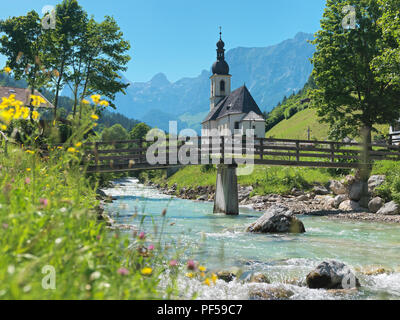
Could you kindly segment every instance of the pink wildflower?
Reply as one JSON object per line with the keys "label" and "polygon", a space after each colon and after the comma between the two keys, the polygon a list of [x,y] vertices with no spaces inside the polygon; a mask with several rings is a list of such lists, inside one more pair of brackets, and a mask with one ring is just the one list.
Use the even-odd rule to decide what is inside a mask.
{"label": "pink wildflower", "polygon": [[189,260],[187,263],[187,268],[190,270],[194,270],[196,269],[196,265],[194,261],[193,260]]}
{"label": "pink wildflower", "polygon": [[129,274],[129,270],[125,268],[122,268],[118,269],[117,273],[122,276],[125,276]]}
{"label": "pink wildflower", "polygon": [[49,203],[48,204],[48,199],[44,198],[42,198],[39,200],[41,205],[45,207],[47,207]]}

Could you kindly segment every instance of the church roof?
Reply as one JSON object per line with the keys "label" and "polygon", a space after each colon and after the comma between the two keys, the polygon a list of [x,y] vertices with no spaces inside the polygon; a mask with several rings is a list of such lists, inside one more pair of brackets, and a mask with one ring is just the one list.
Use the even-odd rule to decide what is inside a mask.
{"label": "church roof", "polygon": [[264,117],[258,114],[257,114],[253,111],[250,112],[246,115],[245,115],[241,121],[265,121]]}
{"label": "church roof", "polygon": [[264,120],[262,113],[259,108],[246,86],[242,86],[242,87],[235,90],[230,95],[226,97],[211,111],[203,122],[203,123],[208,121],[215,120],[219,119],[225,116],[233,114],[243,114],[249,115],[251,112],[260,117]]}

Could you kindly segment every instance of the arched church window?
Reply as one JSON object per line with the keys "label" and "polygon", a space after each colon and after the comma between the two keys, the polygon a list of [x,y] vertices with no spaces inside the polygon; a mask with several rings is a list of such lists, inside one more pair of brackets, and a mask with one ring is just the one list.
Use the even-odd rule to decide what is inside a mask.
{"label": "arched church window", "polygon": [[221,92],[225,92],[225,81],[223,80],[221,80],[220,85],[220,90]]}

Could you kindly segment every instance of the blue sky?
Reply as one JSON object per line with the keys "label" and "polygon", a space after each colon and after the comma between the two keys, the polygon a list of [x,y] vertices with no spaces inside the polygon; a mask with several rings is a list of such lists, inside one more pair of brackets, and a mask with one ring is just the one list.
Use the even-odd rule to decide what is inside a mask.
{"label": "blue sky", "polygon": [[[160,72],[165,73],[170,81],[175,81],[183,77],[195,77],[204,69],[209,69],[216,57],[215,44],[218,39],[219,26],[223,27],[223,37],[227,49],[238,47],[261,47],[275,44],[292,37],[298,32],[315,33],[319,28],[319,22],[322,16],[326,0],[204,0],[193,1],[189,0],[78,0],[90,15],[94,15],[97,20],[101,20],[105,15],[111,15],[115,17],[125,35],[125,38],[131,42],[132,48],[130,53],[132,57],[126,76],[132,81],[148,81],[156,74]],[[40,13],[43,7],[47,5],[56,5],[59,1],[47,0],[18,0],[18,2],[8,1],[3,1],[0,19],[21,15],[33,9]],[[3,66],[5,62],[4,58],[0,58],[0,65]]]}

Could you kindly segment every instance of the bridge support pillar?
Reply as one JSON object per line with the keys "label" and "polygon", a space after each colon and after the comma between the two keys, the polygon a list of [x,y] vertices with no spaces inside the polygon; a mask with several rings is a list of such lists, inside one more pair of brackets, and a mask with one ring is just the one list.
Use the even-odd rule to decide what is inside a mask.
{"label": "bridge support pillar", "polygon": [[223,213],[227,215],[239,215],[238,190],[237,175],[236,173],[237,165],[226,165],[222,164],[218,166],[216,186],[216,192],[214,202],[214,213]]}

